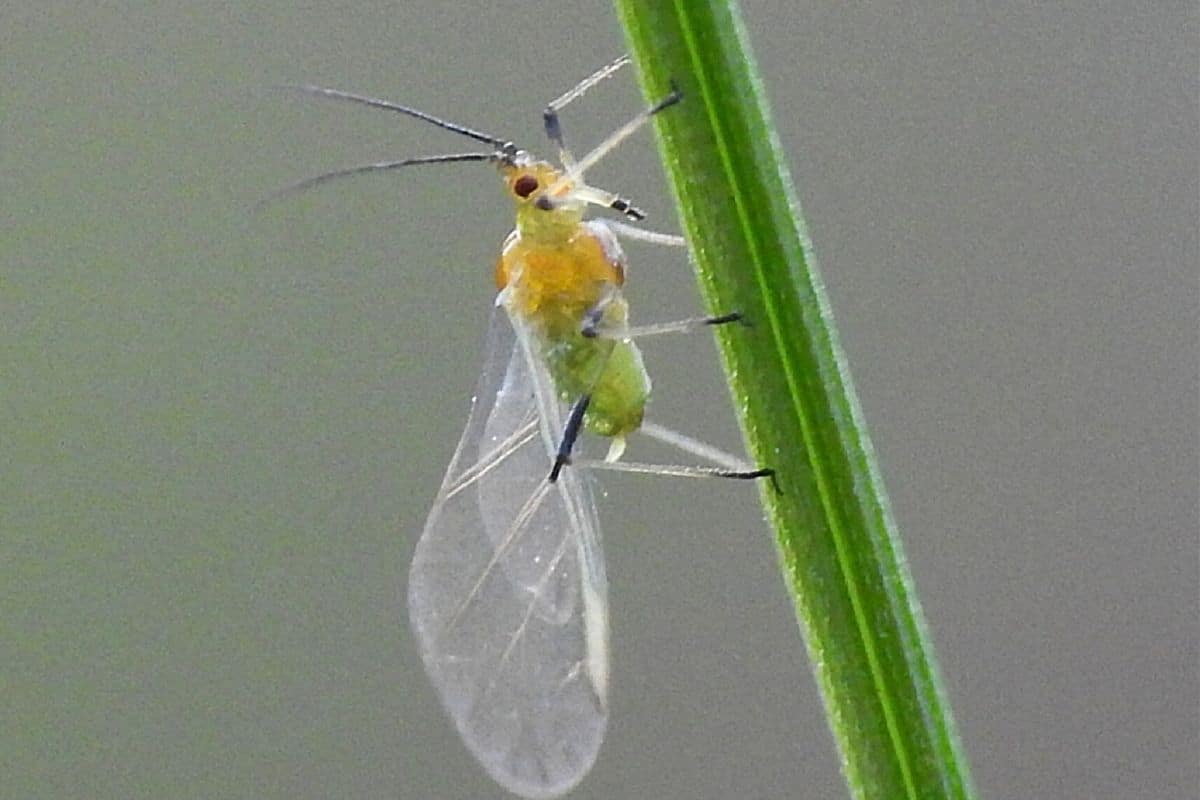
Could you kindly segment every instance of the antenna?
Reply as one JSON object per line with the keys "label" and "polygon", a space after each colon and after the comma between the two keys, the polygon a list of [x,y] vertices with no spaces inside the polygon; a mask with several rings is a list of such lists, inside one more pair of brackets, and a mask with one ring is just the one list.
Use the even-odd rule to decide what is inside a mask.
{"label": "antenna", "polygon": [[501,151],[514,150],[513,144],[507,140],[475,130],[466,126],[445,120],[414,108],[384,100],[334,89],[312,85],[284,85],[278,88],[301,92],[313,96],[334,99],[400,113],[426,122],[441,128],[495,147]]}
{"label": "antenna", "polygon": [[358,165],[322,173],[293,183],[273,192],[255,204],[255,211],[259,210],[282,198],[303,192],[330,181],[354,175],[380,171],[386,171],[416,165],[463,162],[477,162],[494,161],[504,157],[499,153],[461,153],[416,157],[399,160],[378,162]]}

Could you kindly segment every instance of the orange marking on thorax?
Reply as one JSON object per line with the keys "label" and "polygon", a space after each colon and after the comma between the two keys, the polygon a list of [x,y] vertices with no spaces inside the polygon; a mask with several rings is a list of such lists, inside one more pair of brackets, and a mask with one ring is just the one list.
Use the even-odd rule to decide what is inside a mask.
{"label": "orange marking on thorax", "polygon": [[524,317],[556,327],[555,323],[575,324],[581,320],[584,313],[602,298],[608,285],[620,287],[625,279],[620,265],[609,260],[600,241],[585,228],[580,228],[577,234],[562,245],[546,245],[518,237],[509,241],[496,266],[495,278],[498,290],[511,286],[515,306]]}

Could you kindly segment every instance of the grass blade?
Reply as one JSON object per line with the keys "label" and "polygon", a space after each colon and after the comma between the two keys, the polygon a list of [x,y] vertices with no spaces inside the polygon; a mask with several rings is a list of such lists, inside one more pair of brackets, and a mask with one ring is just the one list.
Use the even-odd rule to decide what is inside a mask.
{"label": "grass blade", "polygon": [[932,649],[826,299],[770,120],[737,7],[725,0],[615,0],[648,99],[659,100],[677,80],[686,101],[656,118],[660,144],[710,312],[741,310],[755,327],[719,331],[719,342],[749,449],[756,461],[777,468],[781,493],[764,485],[763,497],[776,537],[781,559],[852,794],[860,798],[972,798],[969,773],[939,679]]}

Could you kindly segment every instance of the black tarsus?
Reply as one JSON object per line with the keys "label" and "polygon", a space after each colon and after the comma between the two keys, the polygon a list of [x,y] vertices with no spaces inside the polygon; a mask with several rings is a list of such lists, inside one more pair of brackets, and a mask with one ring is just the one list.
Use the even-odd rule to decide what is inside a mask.
{"label": "black tarsus", "polygon": [[[682,98],[682,93],[673,78],[670,83],[671,91],[667,96],[649,109],[647,113],[652,117],[665,109],[678,103]],[[645,213],[622,198],[618,197],[610,205],[611,209],[622,213],[626,216],[636,221],[643,221],[646,217]]]}
{"label": "black tarsus", "polygon": [[740,323],[747,327],[752,327],[740,311],[735,311],[720,315],[711,316],[704,321],[704,325],[714,326],[732,323]]}
{"label": "black tarsus", "polygon": [[563,467],[570,463],[572,450],[581,430],[585,415],[591,400],[591,395],[585,392],[573,405],[568,416],[553,467],[549,476],[549,482],[555,483]]}
{"label": "black tarsus", "polygon": [[632,205],[627,201],[622,198],[618,197],[608,206],[613,210],[623,213],[626,216],[636,221],[644,221],[647,215],[640,209]]}
{"label": "black tarsus", "polygon": [[775,469],[763,467],[748,471],[726,471],[714,473],[720,477],[735,479],[750,480],[767,477],[770,481],[774,490],[778,495],[783,493],[778,483]]}
{"label": "black tarsus", "polygon": [[670,91],[666,97],[650,109],[649,114],[652,116],[678,103],[682,100],[683,96],[682,92],[676,80],[672,78],[669,83],[671,88]]}
{"label": "black tarsus", "polygon": [[547,136],[556,147],[561,151],[566,149],[565,142],[558,116],[557,110],[552,106],[547,106],[543,113],[543,120],[545,132]]}
{"label": "black tarsus", "polygon": [[580,333],[584,338],[593,339],[598,337],[599,333],[599,327],[603,319],[604,313],[606,306],[603,302],[598,302],[588,309],[584,314],[580,329]]}

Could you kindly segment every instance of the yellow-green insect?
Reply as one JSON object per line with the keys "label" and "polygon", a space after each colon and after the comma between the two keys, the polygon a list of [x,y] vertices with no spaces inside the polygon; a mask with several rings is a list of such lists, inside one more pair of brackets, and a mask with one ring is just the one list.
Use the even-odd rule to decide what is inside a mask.
{"label": "yellow-green insect", "polygon": [[[623,57],[597,72],[546,107],[545,127],[561,158],[558,166],[537,159],[507,141],[398,104],[321,87],[296,87],[307,93],[399,112],[488,145],[491,150],[380,162],[327,173],[292,187],[302,188],[345,175],[432,163],[477,161],[495,164],[516,207],[516,227],[505,241],[495,269],[497,296],[485,362],[466,428],[433,505],[414,556],[408,586],[409,612],[428,674],[468,748],[495,781],[529,799],[559,796],[575,786],[595,762],[607,722],[609,682],[607,580],[588,466],[671,475],[754,478],[772,474],[644,419],[651,385],[634,338],[736,321],[735,314],[632,328],[622,291],[627,265],[617,235],[668,245],[684,245],[681,237],[649,232],[621,222],[583,219],[587,205],[607,206],[636,221],[644,216],[621,197],[584,183],[584,172],[657,113],[680,101],[676,90],[609,136],[587,156],[575,161],[565,144],[557,116],[562,107],[629,62]],[[620,462],[627,437],[638,430],[720,466],[678,467]],[[582,429],[611,442],[603,462],[571,458]]]}

